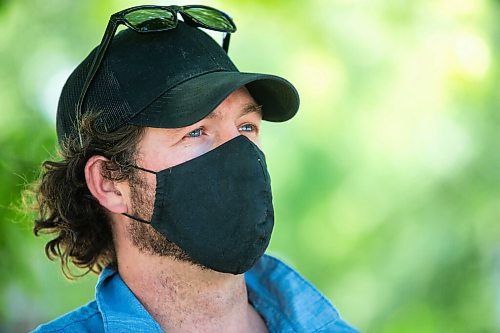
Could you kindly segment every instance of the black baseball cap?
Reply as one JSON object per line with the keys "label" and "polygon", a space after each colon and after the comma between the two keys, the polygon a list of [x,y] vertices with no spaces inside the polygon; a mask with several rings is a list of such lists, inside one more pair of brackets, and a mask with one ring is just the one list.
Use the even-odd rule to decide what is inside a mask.
{"label": "black baseball cap", "polygon": [[[190,125],[202,119],[217,107],[227,96],[244,85],[258,104],[262,106],[264,120],[275,122],[286,121],[295,115],[299,106],[299,96],[293,85],[283,78],[272,75],[240,72],[232,62],[224,50],[209,36],[201,30],[179,21],[177,27],[166,31],[142,34],[126,28],[115,36],[98,71],[89,88],[82,107],[82,114],[89,112],[101,112],[94,125],[100,131],[111,132],[127,124],[160,128],[177,128]],[[97,48],[95,48],[72,73],[63,88],[57,109],[57,133],[59,143],[76,133],[76,105]]]}

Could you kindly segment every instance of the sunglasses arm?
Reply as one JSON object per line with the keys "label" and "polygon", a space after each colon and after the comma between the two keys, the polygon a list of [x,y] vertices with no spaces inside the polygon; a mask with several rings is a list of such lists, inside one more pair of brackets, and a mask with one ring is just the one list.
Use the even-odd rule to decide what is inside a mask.
{"label": "sunglasses arm", "polygon": [[112,15],[109,21],[106,29],[98,49],[97,49],[93,60],[86,78],[80,95],[76,105],[76,122],[78,133],[80,147],[83,148],[83,142],[81,134],[81,127],[82,109],[83,103],[89,87],[101,63],[114,35],[119,24],[120,20],[113,15]]}
{"label": "sunglasses arm", "polygon": [[223,39],[223,43],[222,47],[225,51],[227,54],[228,52],[229,45],[231,33],[227,32],[226,32],[224,37]]}
{"label": "sunglasses arm", "polygon": [[[112,40],[119,24],[120,20],[115,18],[113,14],[110,19],[98,49],[97,50],[91,65],[86,81],[86,83],[90,85],[91,82],[96,73],[99,68],[101,63]],[[83,87],[88,90],[88,85],[87,87]]]}

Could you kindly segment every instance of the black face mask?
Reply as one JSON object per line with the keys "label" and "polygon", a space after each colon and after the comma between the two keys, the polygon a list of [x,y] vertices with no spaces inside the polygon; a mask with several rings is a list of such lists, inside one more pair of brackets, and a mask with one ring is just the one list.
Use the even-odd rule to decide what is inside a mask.
{"label": "black face mask", "polygon": [[221,272],[239,274],[248,271],[263,254],[269,243],[274,223],[274,214],[269,176],[263,153],[246,136],[238,136],[203,155],[173,167],[157,172],[141,168],[139,169],[156,174],[156,193],[152,221],[146,221],[134,216],[123,214],[138,221],[149,223],[158,231],[185,251],[192,259],[209,268]]}

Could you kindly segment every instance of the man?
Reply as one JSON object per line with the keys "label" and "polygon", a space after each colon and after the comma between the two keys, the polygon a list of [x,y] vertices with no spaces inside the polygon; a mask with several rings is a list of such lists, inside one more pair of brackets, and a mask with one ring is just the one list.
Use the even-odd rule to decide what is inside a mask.
{"label": "man", "polygon": [[[85,270],[100,273],[94,301],[38,328],[40,332],[310,332],[350,332],[354,330],[340,318],[333,306],[313,287],[288,266],[264,253],[269,242],[274,220],[270,181],[259,140],[261,120],[282,121],[290,119],[297,111],[299,102],[296,90],[289,82],[277,76],[239,72],[226,54],[229,41],[226,37],[222,48],[199,27],[229,33],[236,31],[233,21],[223,12],[204,6],[171,7],[139,6],[113,15],[102,42],[73,72],[62,91],[57,113],[57,132],[63,160],[45,162],[38,195],[41,216],[35,223],[35,233],[48,232],[57,236],[45,246],[49,257],[59,256],[65,275],[71,275],[68,261]],[[118,23],[126,24],[128,28],[115,35]],[[176,20],[179,13],[185,22]]]}

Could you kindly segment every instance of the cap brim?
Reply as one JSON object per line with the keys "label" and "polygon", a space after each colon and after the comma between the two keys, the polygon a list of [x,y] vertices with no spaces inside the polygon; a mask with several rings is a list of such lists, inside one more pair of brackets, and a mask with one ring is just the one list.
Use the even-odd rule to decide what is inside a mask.
{"label": "cap brim", "polygon": [[127,122],[130,124],[147,127],[166,128],[176,128],[188,126],[202,119],[215,109],[230,94],[242,86],[246,86],[252,96],[263,109],[263,120],[278,122],[286,121],[295,115],[299,106],[299,96],[293,85],[283,78],[271,75],[251,73],[229,72],[224,72],[207,73],[187,80],[165,92],[135,116]]}

